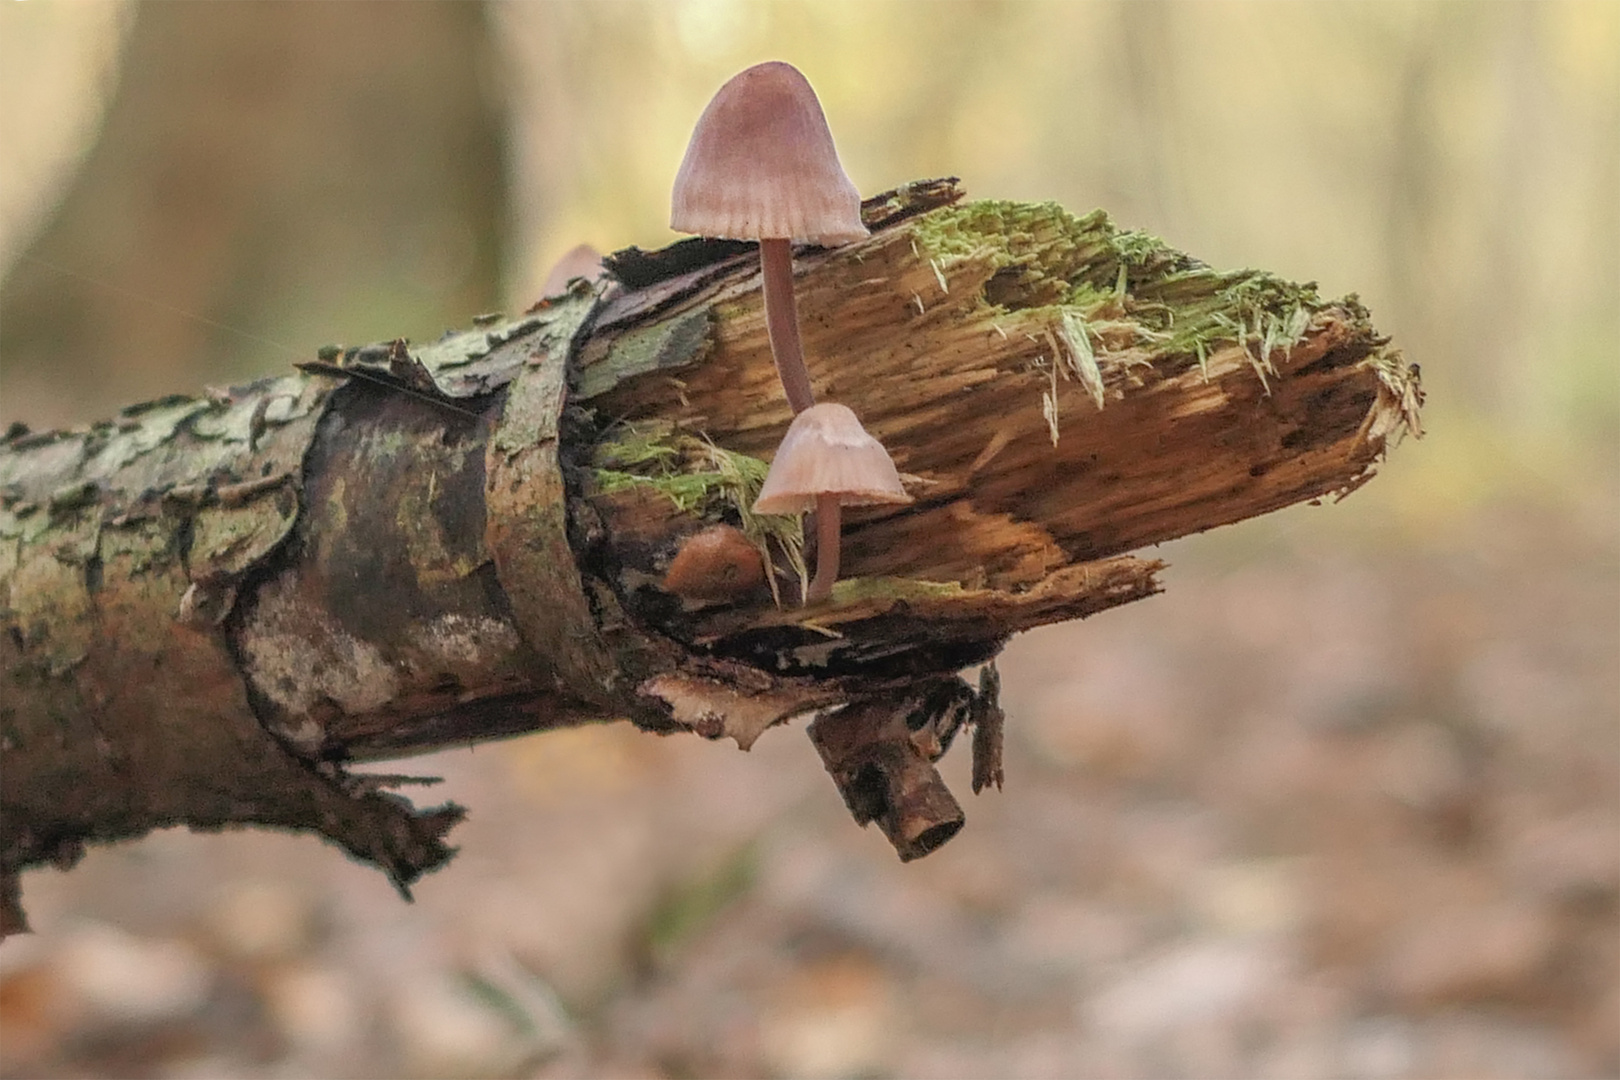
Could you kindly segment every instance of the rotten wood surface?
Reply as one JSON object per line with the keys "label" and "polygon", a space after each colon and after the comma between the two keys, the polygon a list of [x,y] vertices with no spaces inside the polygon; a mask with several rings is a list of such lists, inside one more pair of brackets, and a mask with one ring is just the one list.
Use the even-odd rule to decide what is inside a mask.
{"label": "rotten wood surface", "polygon": [[[8,928],[21,925],[16,873],[43,862],[69,866],[84,842],[132,837],[163,825],[264,825],[309,830],[386,869],[401,887],[450,856],[443,838],[460,809],[418,810],[342,765],[551,727],[626,718],[650,730],[735,738],[744,748],[784,719],[820,711],[811,735],[857,819],[877,821],[905,858],[926,853],[960,828],[960,809],[931,768],[963,721],[975,725],[975,789],[1001,780],[993,669],[974,691],[956,672],[992,660],[1010,634],[1155,594],[1162,563],[1130,554],[1141,547],[1360,486],[1399,433],[1417,430],[1420,382],[1359,306],[1258,272],[1217,272],[1149,237],[1048,204],[962,203],[953,181],[929,181],[867,201],[871,239],[836,250],[801,249],[794,262],[804,343],[817,399],[848,403],[895,456],[916,504],[849,514],[844,575],[829,603],[794,605],[803,550],[797,522],[748,513],[765,465],[791,416],[772,367],[753,248],[701,240],[609,258],[611,277],[436,342],[325,349],[299,372],[201,398],[168,398],[71,432],[8,432],[0,449],[0,669],[0,863]],[[713,603],[675,596],[659,587],[684,538],[721,521],[741,528],[768,562],[772,586]]]}

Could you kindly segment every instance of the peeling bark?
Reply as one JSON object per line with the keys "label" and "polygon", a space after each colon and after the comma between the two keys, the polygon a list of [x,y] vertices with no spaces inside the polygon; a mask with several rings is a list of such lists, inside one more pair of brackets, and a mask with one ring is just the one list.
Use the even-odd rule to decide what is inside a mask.
{"label": "peeling bark", "polygon": [[267,825],[313,831],[387,870],[401,888],[450,856],[442,839],[460,809],[418,810],[345,772],[342,764],[559,726],[626,718],[649,730],[735,738],[745,749],[771,725],[819,711],[811,735],[858,820],[877,820],[905,859],[928,852],[960,828],[960,811],[931,766],[962,722],[974,724],[974,790],[1002,780],[993,669],[974,693],[954,673],[992,660],[1011,633],[1153,595],[1162,565],[1131,550],[1364,484],[1396,434],[1417,429],[1420,383],[1359,306],[1256,272],[1219,273],[1095,213],[1079,219],[1052,205],[964,203],[952,181],[932,181],[868,200],[869,241],[795,257],[803,337],[818,398],[850,403],[907,474],[915,505],[851,512],[844,531],[845,577],[825,604],[779,607],[765,588],[721,603],[680,598],[658,587],[683,537],[720,522],[739,527],[762,552],[784,597],[804,552],[796,521],[751,516],[751,493],[791,416],[771,366],[756,260],[747,246],[702,240],[609,258],[611,277],[420,348],[403,341],[323,352],[300,371],[206,398],[166,398],[74,432],[8,432],[0,449],[0,656],[6,694],[0,709],[0,913],[19,926],[15,873],[40,863],[70,864],[84,842],[136,836],[162,825]]}

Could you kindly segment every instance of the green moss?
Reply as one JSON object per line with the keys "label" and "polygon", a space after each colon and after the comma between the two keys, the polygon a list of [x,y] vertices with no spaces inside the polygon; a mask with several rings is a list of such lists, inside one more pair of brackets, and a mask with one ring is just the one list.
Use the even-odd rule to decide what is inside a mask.
{"label": "green moss", "polygon": [[[755,515],[751,509],[768,472],[768,463],[751,456],[724,450],[705,439],[681,433],[668,423],[625,423],[615,426],[594,448],[590,471],[598,492],[609,493],[642,486],[666,495],[680,512],[714,521],[735,521],[769,563],[780,558],[801,581],[801,590],[808,585],[808,569],[803,558],[802,519],[798,516]],[[896,577],[868,577],[840,579],[833,587],[832,604],[931,598],[960,594],[963,588],[956,582],[935,582]]]}
{"label": "green moss", "polygon": [[[1289,349],[1302,339],[1313,315],[1327,306],[1313,283],[1297,284],[1257,270],[1216,271],[1146,232],[1118,229],[1101,209],[1078,217],[1054,203],[1032,204],[988,200],[939,210],[918,218],[911,227],[919,256],[944,264],[968,259],[985,261],[992,273],[984,289],[987,303],[1011,310],[1060,305],[1054,323],[1073,332],[1088,322],[1128,318],[1152,334],[1156,353],[1206,367],[1208,354],[1224,344],[1249,346],[1256,373],[1263,381],[1273,374],[1268,359],[1273,349]],[[1083,366],[1088,352],[1077,336],[1070,344],[1070,361]],[[1365,316],[1353,298],[1348,299],[1353,314]]]}
{"label": "green moss", "polygon": [[644,424],[640,425],[625,423],[614,429],[611,436],[595,445],[592,463],[600,469],[633,472],[646,476],[661,475],[660,471],[646,471],[645,467],[666,471],[681,458],[681,451],[671,440],[672,426],[665,424]]}
{"label": "green moss", "polygon": [[920,256],[946,266],[959,260],[973,259],[987,262],[994,275],[986,288],[987,298],[1000,306],[1015,309],[1061,302],[1076,281],[1092,274],[1105,274],[1114,229],[1105,212],[1099,211],[1077,218],[1055,203],[1035,204],[986,200],[936,211],[918,218],[911,227]]}
{"label": "green moss", "polygon": [[[770,467],[763,460],[717,447],[710,440],[678,432],[668,423],[623,423],[612,429],[594,448],[591,463],[592,476],[599,492],[611,493],[635,486],[647,486],[669,497],[679,511],[716,522],[734,520],[771,566],[780,558],[804,584],[809,580],[804,558],[801,518],[794,516],[758,515],[751,510]],[[775,574],[770,577],[775,590]]]}
{"label": "green moss", "polygon": [[834,583],[831,600],[834,606],[874,600],[895,601],[913,599],[927,599],[960,595],[965,591],[959,582],[940,582],[889,576],[843,578]]}

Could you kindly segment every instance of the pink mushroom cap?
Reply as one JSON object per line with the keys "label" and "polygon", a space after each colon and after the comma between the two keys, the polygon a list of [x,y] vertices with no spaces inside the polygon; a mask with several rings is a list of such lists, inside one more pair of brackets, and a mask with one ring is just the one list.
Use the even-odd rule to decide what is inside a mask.
{"label": "pink mushroom cap", "polygon": [[671,229],[703,236],[750,240],[774,238],[831,246],[864,238],[869,234],[860,217],[860,194],[843,169],[819,101],[805,76],[790,64],[774,60],[748,68],[725,83],[706,107],[695,127],[672,191]]}
{"label": "pink mushroom cap", "polygon": [[808,408],[795,417],[781,443],[753,508],[755,513],[780,515],[803,513],[814,509],[818,495],[836,495],[841,505],[905,504],[913,501],[902,487],[896,467],[884,447],[865,430],[852,410],[839,403],[821,403]]}
{"label": "pink mushroom cap", "polygon": [[595,282],[605,273],[601,253],[589,244],[579,244],[562,255],[550,269],[541,289],[541,295],[547,297],[556,296],[566,292],[570,281],[579,278]]}

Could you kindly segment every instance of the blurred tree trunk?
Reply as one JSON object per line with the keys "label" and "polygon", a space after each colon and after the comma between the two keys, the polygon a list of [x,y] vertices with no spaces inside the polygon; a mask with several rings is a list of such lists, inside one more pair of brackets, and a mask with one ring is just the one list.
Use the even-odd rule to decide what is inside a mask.
{"label": "blurred tree trunk", "polygon": [[1184,199],[1178,164],[1183,158],[1177,145],[1182,112],[1177,102],[1177,65],[1165,59],[1175,54],[1178,24],[1172,4],[1157,2],[1122,3],[1116,7],[1118,49],[1112,61],[1119,66],[1120,97],[1126,106],[1120,119],[1130,133],[1121,152],[1129,155],[1110,185],[1121,200],[1128,198],[1139,208],[1148,227],[1169,236],[1177,232]]}
{"label": "blurred tree trunk", "polygon": [[1388,137],[1388,200],[1384,214],[1384,250],[1388,262],[1393,321],[1411,346],[1422,349],[1444,339],[1440,330],[1452,305],[1445,303],[1443,245],[1437,216],[1446,196],[1445,158],[1441,147],[1436,85],[1446,27],[1437,8],[1433,18],[1425,20],[1408,41],[1391,46],[1397,89],[1395,113]]}
{"label": "blurred tree trunk", "polygon": [[1479,374],[1464,381],[1484,411],[1506,425],[1527,429],[1546,423],[1544,395],[1537,393],[1538,366],[1519,363],[1519,358],[1534,348],[1530,333],[1534,286],[1529,251],[1534,249],[1531,233],[1538,200],[1537,171],[1545,160],[1548,140],[1557,138],[1544,75],[1543,13],[1529,0],[1501,5],[1496,14],[1506,25],[1499,38],[1496,60],[1501,98],[1490,178],[1489,211],[1480,223],[1485,249],[1483,287],[1461,306],[1466,323],[1460,335]]}
{"label": "blurred tree trunk", "polygon": [[505,219],[502,112],[482,5],[466,3],[221,4],[179,1],[141,5],[123,57],[119,87],[101,134],[52,220],[0,284],[0,354],[5,357],[6,417],[49,425],[81,420],[129,400],[266,370],[289,360],[287,341],[302,346],[336,326],[370,336],[402,332],[426,336],[496,303]]}

